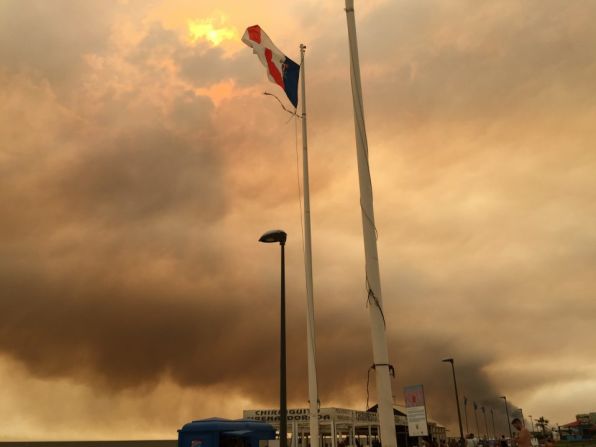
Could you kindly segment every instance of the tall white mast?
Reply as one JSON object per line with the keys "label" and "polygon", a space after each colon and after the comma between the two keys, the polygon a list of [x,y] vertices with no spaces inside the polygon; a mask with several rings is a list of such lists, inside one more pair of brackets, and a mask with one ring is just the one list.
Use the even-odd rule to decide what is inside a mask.
{"label": "tall white mast", "polygon": [[367,140],[365,126],[355,21],[353,0],[345,0],[350,52],[350,62],[358,167],[360,192],[360,199],[364,239],[366,279],[368,292],[368,305],[371,328],[374,365],[376,373],[376,382],[381,440],[383,447],[397,447],[390,374],[392,368],[389,363],[387,342],[385,331],[385,321],[382,304],[381,287],[374,216],[372,184],[369,169]]}
{"label": "tall white mast", "polygon": [[307,46],[300,44],[301,58],[301,94],[303,161],[304,214],[305,260],[305,269],[307,296],[307,340],[308,362],[309,401],[310,415],[310,425],[311,447],[319,447],[320,443],[319,431],[318,408],[318,392],[317,385],[316,362],[315,327],[314,317],[313,284],[310,206],[309,179],[307,143],[307,127],[305,81],[305,76],[304,53]]}

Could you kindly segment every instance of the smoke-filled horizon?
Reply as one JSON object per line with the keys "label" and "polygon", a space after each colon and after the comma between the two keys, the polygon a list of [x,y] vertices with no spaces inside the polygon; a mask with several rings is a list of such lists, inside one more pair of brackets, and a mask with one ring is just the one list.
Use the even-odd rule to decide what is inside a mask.
{"label": "smoke-filled horizon", "polygon": [[[0,300],[0,440],[172,438],[187,420],[215,416],[239,418],[247,408],[276,407],[278,393],[278,248],[257,243],[260,234],[275,227],[287,230],[288,370],[289,405],[307,407],[304,271],[299,202],[299,125],[264,90],[283,97],[249,48],[239,41],[245,27],[258,23],[288,56],[298,60],[298,44],[306,45],[317,362],[321,405],[365,409],[367,377],[372,355],[366,296],[345,15],[342,2],[289,2],[272,10],[268,2],[125,0],[112,1],[4,0],[0,3]],[[555,0],[488,4],[373,0],[355,4],[388,344],[396,375],[392,383],[396,403],[402,402],[405,385],[424,384],[430,417],[458,433],[451,370],[441,359],[454,357],[462,406],[466,395],[470,431],[486,431],[481,411],[477,428],[471,402],[494,409],[497,433],[507,433],[502,396],[528,414],[562,424],[591,409],[596,396],[594,347],[596,235],[596,112],[591,95],[596,86],[596,30],[591,23],[596,4]],[[369,404],[376,402],[373,374]]]}

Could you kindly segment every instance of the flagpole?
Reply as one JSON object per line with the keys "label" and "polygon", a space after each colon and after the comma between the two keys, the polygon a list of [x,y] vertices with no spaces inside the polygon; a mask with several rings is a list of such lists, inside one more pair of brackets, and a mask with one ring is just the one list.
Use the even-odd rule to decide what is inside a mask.
{"label": "flagpole", "polygon": [[310,415],[310,427],[311,447],[319,447],[320,443],[319,431],[318,408],[318,397],[316,365],[315,323],[314,318],[313,284],[312,261],[311,225],[310,210],[309,177],[308,163],[306,99],[304,53],[307,46],[300,44],[301,62],[301,93],[302,127],[303,161],[304,215],[305,261],[305,269],[307,296],[307,340],[308,362],[309,401]]}
{"label": "flagpole", "polygon": [[369,315],[371,326],[374,366],[376,373],[376,382],[381,440],[383,447],[397,447],[396,434],[391,385],[390,372],[392,368],[389,362],[388,350],[385,329],[385,320],[382,305],[381,287],[374,217],[372,184],[368,164],[368,151],[365,127],[359,64],[353,0],[345,0],[349,41],[351,77],[359,177],[361,210],[362,218],[365,254],[366,275]]}
{"label": "flagpole", "polygon": [[464,404],[465,416],[466,432],[466,436],[469,432],[468,422],[467,405],[467,397],[464,396]]}
{"label": "flagpole", "polygon": [[479,431],[479,427],[477,415],[477,406],[476,402],[473,402],[474,413],[476,425],[476,432],[479,438],[480,434]]}
{"label": "flagpole", "polygon": [[483,407],[482,405],[481,409],[483,413],[485,422],[485,430],[486,438],[487,440],[489,436],[488,433],[488,427],[486,414],[484,405]]}

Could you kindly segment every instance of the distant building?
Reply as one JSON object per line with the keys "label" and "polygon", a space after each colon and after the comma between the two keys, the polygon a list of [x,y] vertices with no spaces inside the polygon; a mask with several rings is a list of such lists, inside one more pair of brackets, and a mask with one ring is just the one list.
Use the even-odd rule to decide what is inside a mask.
{"label": "distant building", "polygon": [[[371,447],[379,444],[379,422],[377,412],[369,412],[340,408],[319,408],[319,419],[321,442],[322,447]],[[305,408],[288,409],[287,423],[290,447],[307,447],[310,443],[310,410]],[[279,409],[253,409],[243,411],[243,418],[268,423],[279,429]],[[395,415],[395,427],[404,427],[407,431],[407,421],[404,414]]]}
{"label": "distant building", "polygon": [[434,440],[441,441],[447,441],[447,428],[433,421],[428,421],[429,434]]}
{"label": "distant building", "polygon": [[580,414],[576,415],[576,421],[561,426],[559,430],[561,438],[565,440],[577,440],[596,439],[596,412]]}
{"label": "distant building", "polygon": [[[419,438],[409,436],[407,422],[407,417],[405,413],[401,412],[398,408],[394,406],[394,416],[406,421],[404,425],[396,425],[396,430],[397,442],[399,447],[413,446],[418,445]],[[432,420],[428,420],[427,423],[429,436],[423,438],[427,441],[436,440],[439,445],[441,441],[447,441],[447,428]],[[377,413],[378,405],[375,405],[367,411]]]}
{"label": "distant building", "polygon": [[[319,408],[319,419],[321,442],[322,447],[374,447],[379,445],[379,422],[377,412],[377,404],[366,411],[362,411],[340,408]],[[309,447],[310,443],[310,411],[306,407],[296,409],[288,409],[287,422],[289,440],[288,443],[289,447]],[[399,447],[417,446],[422,438],[409,436],[407,418],[398,408],[394,407],[394,414],[397,443]],[[279,431],[279,409],[252,409],[243,411],[243,419],[265,422],[272,425]],[[429,441],[435,441],[439,444],[447,439],[446,428],[438,423],[428,420],[428,436],[422,439]]]}

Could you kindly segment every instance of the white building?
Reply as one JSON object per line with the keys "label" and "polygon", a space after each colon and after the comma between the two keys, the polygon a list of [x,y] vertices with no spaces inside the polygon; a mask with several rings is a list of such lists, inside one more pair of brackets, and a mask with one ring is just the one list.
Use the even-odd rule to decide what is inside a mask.
{"label": "white building", "polygon": [[[319,413],[319,422],[322,447],[365,447],[372,446],[378,442],[379,436],[379,422],[377,413],[338,408],[320,408]],[[310,431],[309,427],[310,413],[308,408],[288,409],[287,418],[288,435],[291,435],[290,447],[305,447],[309,446]],[[269,423],[279,430],[279,409],[261,409],[257,410],[243,410],[243,418]],[[395,415],[395,426],[408,426],[405,416]]]}

